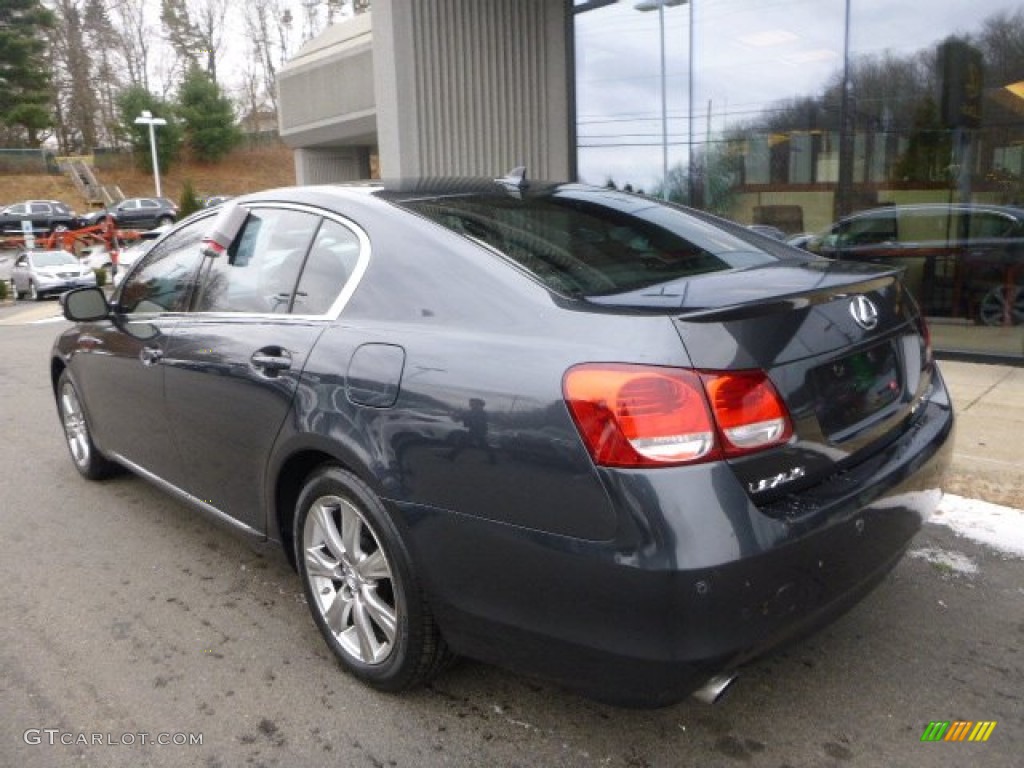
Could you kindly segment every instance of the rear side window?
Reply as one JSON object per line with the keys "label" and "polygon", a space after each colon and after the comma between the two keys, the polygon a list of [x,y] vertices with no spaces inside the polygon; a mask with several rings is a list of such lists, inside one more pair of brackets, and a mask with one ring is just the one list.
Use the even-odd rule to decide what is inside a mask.
{"label": "rear side window", "polygon": [[849,247],[878,244],[897,241],[897,221],[896,210],[873,213],[852,219],[840,224],[838,234],[838,245]]}
{"label": "rear side window", "polygon": [[569,295],[606,295],[630,291],[691,276],[776,262],[780,259],[741,235],[653,200],[591,191],[576,193],[563,188],[556,192],[526,196],[477,194],[405,201],[399,204],[451,230],[500,252],[557,292]]}
{"label": "rear side window", "polygon": [[325,220],[319,230],[303,270],[291,311],[296,314],[309,314],[318,315],[327,313],[356,268],[360,251],[360,244],[356,235],[349,229],[333,221]]}

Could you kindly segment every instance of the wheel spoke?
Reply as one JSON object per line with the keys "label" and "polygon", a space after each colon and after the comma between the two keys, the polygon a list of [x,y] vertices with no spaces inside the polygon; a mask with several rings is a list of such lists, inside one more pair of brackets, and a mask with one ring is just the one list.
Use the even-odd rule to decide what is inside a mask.
{"label": "wheel spoke", "polygon": [[331,630],[335,635],[339,635],[347,629],[351,619],[351,613],[353,601],[344,597],[343,593],[339,591],[335,595],[333,602],[323,614],[326,623]]}
{"label": "wheel spoke", "polygon": [[388,644],[393,643],[396,635],[397,617],[395,610],[381,599],[373,588],[363,588],[361,604],[372,619],[385,635]]}
{"label": "wheel spoke", "polygon": [[320,502],[311,512],[317,527],[323,535],[324,542],[336,560],[341,561],[345,554],[345,547],[334,521],[332,512],[339,507]]}
{"label": "wheel spoke", "polygon": [[376,551],[364,558],[356,564],[356,571],[364,580],[371,581],[390,579],[391,575],[389,566],[382,550],[378,549]]}
{"label": "wheel spoke", "polygon": [[361,599],[356,598],[353,602],[352,617],[358,640],[360,657],[365,662],[369,663],[376,660],[376,653],[380,646],[376,639],[369,614]]}
{"label": "wheel spoke", "polygon": [[77,414],[77,399],[71,391],[66,386],[62,396],[62,407],[65,417],[65,421],[73,417]]}
{"label": "wheel spoke", "polygon": [[361,556],[360,539],[362,520],[354,510],[344,505],[341,508],[341,541],[351,563],[357,562]]}
{"label": "wheel spoke", "polygon": [[306,550],[305,556],[307,572],[312,579],[317,577],[331,579],[339,579],[338,566],[338,561],[330,558],[319,546],[314,546]]}

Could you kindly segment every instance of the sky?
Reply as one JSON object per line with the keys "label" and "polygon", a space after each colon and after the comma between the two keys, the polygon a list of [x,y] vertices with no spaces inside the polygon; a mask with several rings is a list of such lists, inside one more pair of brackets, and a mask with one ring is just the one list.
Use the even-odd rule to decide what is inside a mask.
{"label": "sky", "polygon": [[[693,4],[665,8],[666,80],[670,166],[685,161],[690,128],[686,119],[689,72],[689,16],[694,16],[694,144],[721,135],[726,127],[749,120],[780,99],[817,95],[831,76],[842,70],[846,0],[693,0]],[[587,181],[602,183],[609,177],[650,189],[661,179],[661,114],[658,11],[638,12],[634,0],[621,0],[616,4],[577,16],[577,101],[580,175]],[[1016,11],[1020,3],[1009,0],[852,0],[850,52],[852,56],[890,52],[902,56],[931,47],[950,34],[973,32],[982,20],[1001,10]]]}

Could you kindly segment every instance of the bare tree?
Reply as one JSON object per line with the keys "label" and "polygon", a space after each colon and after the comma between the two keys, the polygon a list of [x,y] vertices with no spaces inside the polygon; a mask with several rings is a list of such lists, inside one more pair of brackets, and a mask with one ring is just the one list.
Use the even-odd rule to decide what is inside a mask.
{"label": "bare tree", "polygon": [[217,59],[223,45],[226,17],[233,0],[161,0],[161,18],[166,38],[178,56],[178,62],[182,68],[187,70],[191,64],[197,64],[201,61],[205,61],[205,70],[213,81],[217,83]]}
{"label": "bare tree", "polygon": [[251,74],[258,80],[261,93],[257,96],[254,92],[256,83],[246,81],[248,106],[269,102],[275,111],[277,110],[276,77],[278,69],[287,59],[291,52],[290,39],[294,20],[290,10],[282,0],[252,0],[246,4],[245,20],[246,32],[255,63],[255,71]]}
{"label": "bare tree", "polygon": [[148,44],[152,31],[145,12],[146,0],[111,0],[109,7],[109,15],[113,33],[117,40],[117,49],[123,59],[128,85],[141,87],[148,91],[150,87],[149,72],[150,61]]}
{"label": "bare tree", "polygon": [[98,111],[97,99],[93,88],[93,66],[83,27],[82,8],[81,0],[56,0],[53,7],[56,23],[50,30],[50,40],[57,109],[55,113],[59,120],[57,127],[58,142],[65,152],[91,151],[97,144],[96,118]]}

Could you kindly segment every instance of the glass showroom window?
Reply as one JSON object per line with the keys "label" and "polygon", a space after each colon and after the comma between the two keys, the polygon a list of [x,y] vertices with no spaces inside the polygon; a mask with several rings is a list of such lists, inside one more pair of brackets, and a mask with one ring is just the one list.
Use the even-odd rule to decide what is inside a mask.
{"label": "glass showroom window", "polygon": [[[577,3],[576,27],[578,168],[584,180],[670,197],[748,224],[770,224],[790,236],[803,235],[808,248],[830,257],[880,261],[906,268],[912,289],[931,320],[936,348],[1019,358],[1024,353],[1024,8],[1010,0],[979,0],[966,15],[959,0],[912,0],[902,3],[802,0],[713,2],[709,0]],[[837,234],[857,225],[871,228],[871,217],[897,222],[892,236],[868,247],[845,248]],[[661,84],[665,85],[667,131],[661,132]],[[659,42],[664,30],[665,66],[660,67]],[[845,223],[856,215],[869,218],[856,225]],[[668,174],[660,160],[667,145]]]}

